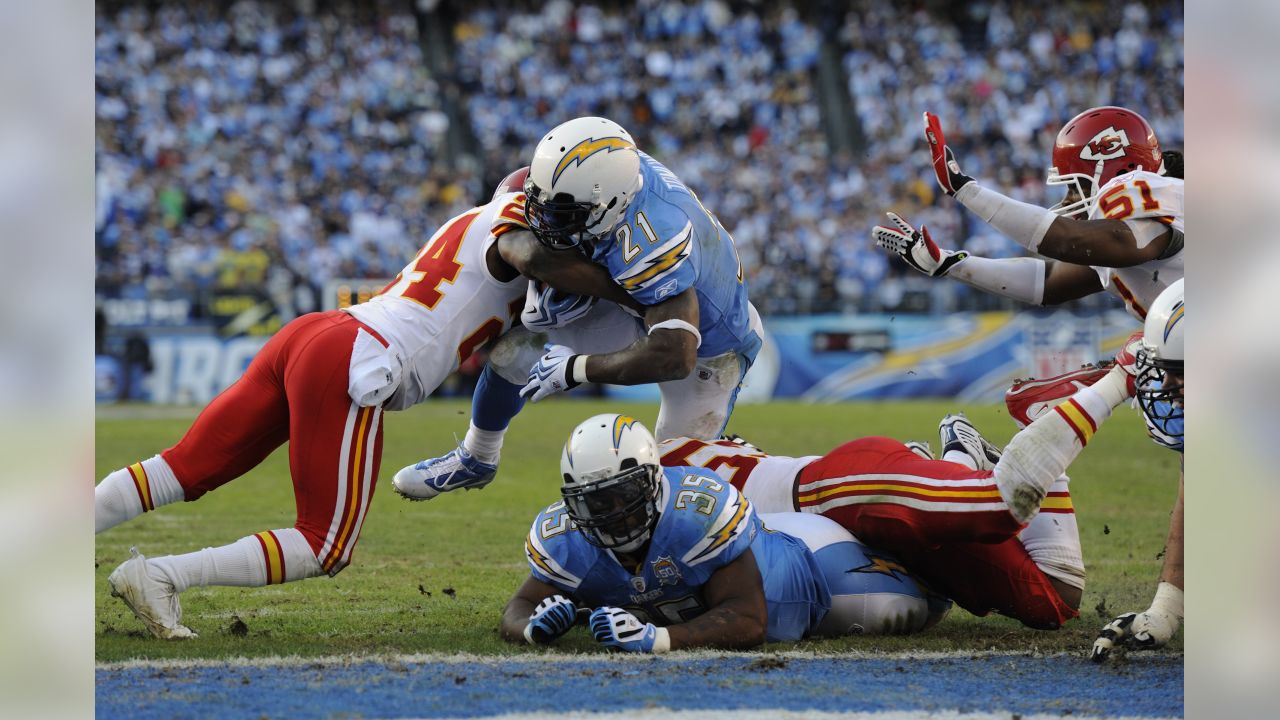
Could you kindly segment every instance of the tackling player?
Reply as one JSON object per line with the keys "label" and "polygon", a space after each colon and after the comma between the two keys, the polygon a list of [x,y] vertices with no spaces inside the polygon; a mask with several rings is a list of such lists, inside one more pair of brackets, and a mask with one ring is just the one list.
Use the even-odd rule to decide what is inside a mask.
{"label": "tackling player", "polygon": [[1140,322],[1159,293],[1183,276],[1184,219],[1182,165],[1180,153],[1162,153],[1153,129],[1140,115],[1120,107],[1098,107],[1085,111],[1066,124],[1057,137],[1047,184],[1069,187],[1062,203],[1049,210],[1010,198],[981,185],[962,172],[935,116],[925,112],[925,134],[931,150],[936,178],[943,190],[986,222],[1027,249],[1048,258],[989,259],[939,248],[925,228],[917,230],[895,213],[887,213],[895,227],[879,226],[872,231],[877,244],[901,256],[910,266],[931,277],[950,276],[989,292],[1036,305],[1055,305],[1105,290],[1118,296]]}
{"label": "tackling player", "polygon": [[1075,519],[1063,472],[1115,406],[1130,398],[1130,370],[1117,364],[1090,387],[1084,387],[1017,433],[1001,454],[962,416],[947,416],[940,425],[944,460],[933,460],[924,449],[882,437],[860,438],[823,455],[794,458],[766,455],[757,449],[728,441],[707,442],[686,437],[663,442],[663,464],[704,466],[741,490],[761,511],[772,512],[794,509],[831,518],[864,542],[892,553],[934,590],[979,617],[993,610],[1037,629],[1054,629],[1077,615],[1085,574]]}
{"label": "tackling player", "polygon": [[[108,577],[113,595],[121,598],[157,638],[186,638],[196,634],[182,623],[178,595],[190,587],[213,585],[258,586],[338,573],[350,562],[377,478],[382,448],[382,411],[401,410],[420,402],[479,347],[507,330],[522,304],[527,284],[504,257],[504,241],[493,236],[490,226],[504,218],[523,218],[523,170],[506,178],[489,204],[465,212],[443,225],[393,282],[371,300],[344,310],[308,314],[289,323],[265,344],[240,379],[202,410],[182,440],[162,453],[109,474],[95,489],[95,526],[99,533],[142,514],[181,500],[192,501],[249,471],[287,441],[298,518],[293,528],[266,530],[226,545],[181,555],[147,558],[136,552]],[[579,280],[589,285],[605,273],[589,266]]]}
{"label": "tackling player", "polygon": [[[1180,279],[1158,297],[1148,312],[1144,328],[1144,337],[1137,356],[1137,397],[1154,442],[1183,453],[1184,371],[1184,283]],[[1183,492],[1184,478],[1180,476],[1178,494],[1171,516],[1159,582],[1151,606],[1142,613],[1124,613],[1103,628],[1092,649],[1091,658],[1097,662],[1105,661],[1116,644],[1141,649],[1159,647],[1167,643],[1180,626],[1183,614]]]}
{"label": "tackling player", "polygon": [[[394,481],[395,489],[409,499],[427,499],[456,488],[481,488],[495,477],[505,430],[527,399],[536,401],[586,382],[628,385],[658,383],[663,397],[656,426],[657,436],[717,437],[727,423],[742,379],[762,345],[762,325],[747,297],[742,271],[730,234],[670,170],[638,149],[625,129],[604,118],[583,116],[552,129],[536,147],[525,189],[528,199],[526,214],[532,237],[521,235],[526,255],[513,263],[519,271],[560,290],[615,298],[569,285],[556,276],[563,268],[581,264],[604,267],[624,297],[615,303],[584,303],[573,296],[556,301],[533,289],[527,321],[536,331],[550,330],[551,344],[544,348],[544,337],[519,327],[497,344],[475,393],[471,425],[458,449],[400,470]],[[523,227],[523,220],[512,219],[509,227]],[[635,310],[639,320],[620,308]],[[569,318],[586,315],[567,326]]]}
{"label": "tackling player", "polygon": [[657,442],[643,425],[627,416],[604,414],[586,420],[573,430],[562,454],[563,500],[544,509],[534,521],[524,546],[531,573],[506,606],[501,625],[502,636],[510,642],[548,643],[574,627],[579,607],[590,608],[589,624],[595,639],[609,647],[634,652],[660,653],[689,647],[742,648],[812,636],[914,632],[939,619],[950,603],[929,601],[895,561],[868,551],[836,524],[821,518],[793,513],[761,517],[737,489],[701,467],[660,467]]}

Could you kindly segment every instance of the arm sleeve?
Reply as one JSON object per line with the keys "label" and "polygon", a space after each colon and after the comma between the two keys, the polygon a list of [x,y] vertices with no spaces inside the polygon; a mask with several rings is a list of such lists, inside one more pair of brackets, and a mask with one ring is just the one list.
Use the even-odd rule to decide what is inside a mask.
{"label": "arm sleeve", "polygon": [[1039,305],[1043,304],[1046,273],[1046,263],[1038,258],[1019,258],[991,259],[970,255],[955,266],[947,275],[970,285],[989,292],[1023,302]]}

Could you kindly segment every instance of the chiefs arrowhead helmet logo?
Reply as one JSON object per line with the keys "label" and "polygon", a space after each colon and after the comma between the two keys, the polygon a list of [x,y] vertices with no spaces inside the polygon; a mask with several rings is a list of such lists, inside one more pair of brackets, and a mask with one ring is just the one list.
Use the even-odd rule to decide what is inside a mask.
{"label": "chiefs arrowhead helmet logo", "polygon": [[1116,130],[1114,126],[1110,126],[1095,135],[1081,150],[1080,157],[1087,161],[1102,161],[1111,160],[1123,157],[1131,144],[1124,129]]}

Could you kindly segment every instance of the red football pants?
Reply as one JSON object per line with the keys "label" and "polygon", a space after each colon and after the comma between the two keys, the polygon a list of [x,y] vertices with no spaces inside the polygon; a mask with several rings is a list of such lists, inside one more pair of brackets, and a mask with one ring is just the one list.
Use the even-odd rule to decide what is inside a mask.
{"label": "red football pants", "polygon": [[1055,629],[1078,613],[1065,602],[1016,537],[1022,527],[1009,512],[999,494],[991,471],[976,471],[959,464],[922,458],[894,439],[872,436],[848,442],[802,469],[797,479],[797,504],[802,511],[819,513],[836,521],[869,545],[892,553],[929,586],[977,616],[993,611],[1016,618],[1032,628]]}
{"label": "red football pants", "polygon": [[358,329],[377,335],[345,312],[310,313],[289,323],[265,344],[240,379],[218,396],[201,412],[183,438],[162,454],[183,487],[188,502],[250,471],[287,440],[297,513],[296,527],[306,538],[325,572],[333,576],[349,563],[375,486],[382,448],[381,407],[358,407],[348,395],[348,367]]}

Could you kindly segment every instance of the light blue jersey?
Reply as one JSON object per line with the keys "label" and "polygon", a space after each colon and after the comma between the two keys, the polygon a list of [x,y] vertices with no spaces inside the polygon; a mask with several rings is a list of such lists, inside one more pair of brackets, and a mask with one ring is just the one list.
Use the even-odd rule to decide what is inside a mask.
{"label": "light blue jersey", "polygon": [[787,534],[766,530],[749,502],[731,485],[720,480],[713,472],[698,467],[662,468],[658,504],[662,509],[644,561],[636,568],[624,568],[612,552],[590,544],[569,518],[563,502],[552,503],[535,520],[526,541],[526,553],[533,576],[571,596],[583,607],[617,606],[628,610],[642,620],[664,626],[688,621],[709,609],[701,591],[713,573],[751,549],[761,573],[768,610],[767,640],[786,641],[801,639],[817,626],[831,605],[831,594],[815,557],[801,541]]}
{"label": "light blue jersey", "polygon": [[644,186],[627,210],[617,228],[597,242],[591,259],[607,268],[614,280],[642,305],[654,305],[694,287],[699,303],[699,331],[703,340],[697,355],[707,359],[733,350],[752,363],[762,340],[751,328],[747,294],[740,262],[730,234],[673,173],[648,155],[638,151]]}

